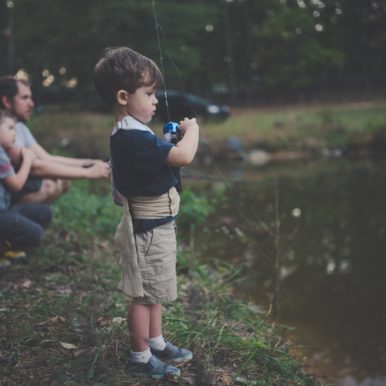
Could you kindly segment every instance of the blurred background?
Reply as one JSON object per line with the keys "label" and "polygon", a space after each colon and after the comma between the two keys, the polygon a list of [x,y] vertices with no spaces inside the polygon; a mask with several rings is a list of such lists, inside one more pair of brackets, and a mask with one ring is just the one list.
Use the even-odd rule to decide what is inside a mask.
{"label": "blurred background", "polygon": [[[321,100],[336,98],[360,98],[384,95],[386,79],[386,6],[384,1],[340,0],[173,0],[163,0],[156,3],[165,60],[165,73],[168,87],[180,89],[182,79],[186,91],[234,105],[274,102]],[[91,71],[104,47],[124,45],[129,46],[158,61],[159,56],[155,31],[154,16],[151,1],[123,0],[85,0],[80,2],[75,0],[0,0],[0,74],[26,72],[34,87],[36,101],[44,103],[63,101],[73,97],[82,98],[92,89]]]}

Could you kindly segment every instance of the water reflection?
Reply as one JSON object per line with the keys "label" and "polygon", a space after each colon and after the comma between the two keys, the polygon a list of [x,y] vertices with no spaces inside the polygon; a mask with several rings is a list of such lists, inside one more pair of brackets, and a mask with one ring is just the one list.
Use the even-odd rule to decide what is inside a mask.
{"label": "water reflection", "polygon": [[[280,321],[296,327],[290,338],[304,346],[304,352],[313,366],[339,385],[386,385],[386,308],[385,304],[386,284],[386,204],[386,165],[368,160],[354,161],[340,160],[269,166],[264,169],[247,169],[229,170],[225,167],[220,168],[227,181],[194,183],[195,187],[199,186],[214,197],[219,194],[220,186],[224,186],[221,200],[217,199],[216,231],[202,229],[196,236],[200,247],[199,255],[203,258],[218,257],[249,265],[248,276],[240,289],[242,295],[260,305],[268,305],[272,297],[275,253],[279,251],[281,264]],[[275,245],[275,217],[280,219],[279,246]],[[274,189],[276,181],[278,188],[277,203]],[[210,169],[199,173],[211,174]],[[214,171],[212,176],[215,180],[218,174]]]}

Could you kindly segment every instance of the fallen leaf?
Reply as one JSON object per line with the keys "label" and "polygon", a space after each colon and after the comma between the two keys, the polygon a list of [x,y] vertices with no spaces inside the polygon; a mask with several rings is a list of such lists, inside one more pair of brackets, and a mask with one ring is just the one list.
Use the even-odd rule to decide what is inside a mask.
{"label": "fallen leaf", "polygon": [[126,318],[120,317],[116,317],[112,319],[113,324],[115,324],[119,325],[125,323],[126,323]]}
{"label": "fallen leaf", "polygon": [[111,319],[107,317],[102,317],[102,316],[98,318],[96,322],[97,322],[98,325],[102,327],[109,326],[111,323]]}
{"label": "fallen leaf", "polygon": [[47,324],[52,324],[63,323],[67,320],[64,317],[57,315],[51,318],[46,320],[39,323],[38,326],[43,326]]}
{"label": "fallen leaf", "polygon": [[227,386],[233,384],[232,378],[227,374],[224,372],[222,372],[218,374],[217,378],[217,382],[222,382],[218,384],[222,384]]}
{"label": "fallen leaf", "polygon": [[75,344],[63,342],[59,342],[62,347],[69,350],[74,349],[78,348],[74,345]]}
{"label": "fallen leaf", "polygon": [[26,288],[27,289],[31,287],[32,283],[32,281],[28,279],[26,279],[19,285],[23,288]]}

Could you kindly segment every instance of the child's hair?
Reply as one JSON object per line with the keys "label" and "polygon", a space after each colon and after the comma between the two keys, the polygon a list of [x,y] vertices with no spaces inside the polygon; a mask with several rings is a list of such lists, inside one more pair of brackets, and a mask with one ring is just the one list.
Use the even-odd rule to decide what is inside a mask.
{"label": "child's hair", "polygon": [[1,110],[0,108],[0,126],[1,126],[6,118],[10,118],[16,122],[16,120],[14,116],[9,112],[5,110]]}
{"label": "child's hair", "polygon": [[6,75],[8,76],[4,76],[0,77],[0,109],[5,109],[5,107],[2,101],[2,97],[5,96],[10,100],[14,100],[13,99],[17,94],[19,89],[18,87],[18,83],[20,83],[28,87],[30,87],[30,85],[28,81],[24,79],[20,79],[14,76]]}
{"label": "child's hair", "polygon": [[107,48],[103,57],[99,60],[94,69],[94,84],[97,91],[104,102],[111,107],[116,103],[116,93],[120,90],[124,90],[132,94],[139,88],[143,86],[153,86],[158,89],[163,83],[163,78],[161,72],[155,63],[150,59],[127,47],[120,47],[116,48]]}

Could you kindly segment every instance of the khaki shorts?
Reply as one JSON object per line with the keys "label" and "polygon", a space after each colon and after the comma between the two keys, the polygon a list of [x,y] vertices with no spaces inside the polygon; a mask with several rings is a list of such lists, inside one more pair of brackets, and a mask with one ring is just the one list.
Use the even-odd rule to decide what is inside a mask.
{"label": "khaki shorts", "polygon": [[177,298],[176,269],[176,233],[174,220],[165,224],[146,232],[135,234],[138,261],[143,283],[144,296],[133,298],[133,302],[139,304],[159,304],[172,301]]}

